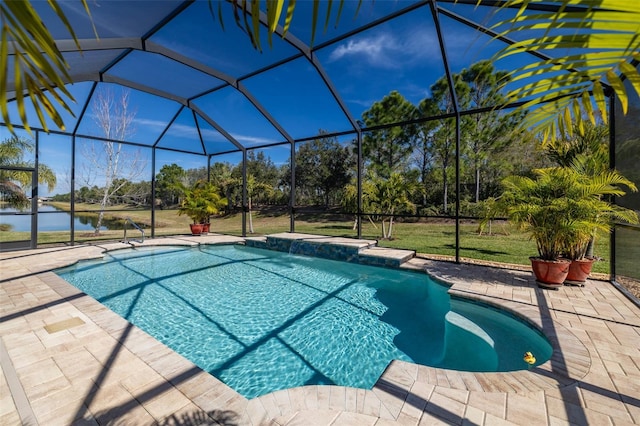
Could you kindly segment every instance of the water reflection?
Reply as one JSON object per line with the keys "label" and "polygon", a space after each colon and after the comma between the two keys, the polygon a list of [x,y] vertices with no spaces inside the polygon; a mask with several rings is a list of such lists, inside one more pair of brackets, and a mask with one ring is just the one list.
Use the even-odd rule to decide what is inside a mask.
{"label": "water reflection", "polygon": [[[38,208],[39,213],[45,213],[38,215],[38,229],[40,232],[47,231],[63,231],[71,229],[71,216],[70,212],[48,205],[40,205]],[[10,215],[0,215],[0,223],[12,226],[10,230],[16,232],[21,232],[30,231],[31,227],[31,216],[27,214]],[[98,218],[98,213],[76,213],[74,220],[74,227],[76,231],[94,231]],[[100,229],[102,231],[123,229],[122,221],[118,219],[114,220],[109,220],[105,218]],[[0,213],[28,213],[28,211],[21,212],[15,208],[4,206],[0,206]]]}

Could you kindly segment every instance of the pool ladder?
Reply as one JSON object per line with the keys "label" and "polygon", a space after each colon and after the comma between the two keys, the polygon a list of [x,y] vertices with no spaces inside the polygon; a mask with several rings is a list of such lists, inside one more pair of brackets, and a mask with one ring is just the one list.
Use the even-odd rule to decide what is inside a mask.
{"label": "pool ladder", "polygon": [[136,229],[141,232],[142,236],[141,240],[137,240],[138,242],[143,243],[144,243],[145,234],[143,229],[134,222],[131,218],[127,217],[125,220],[124,227],[124,238],[123,243],[128,243],[127,234],[128,223],[129,224],[130,224]]}

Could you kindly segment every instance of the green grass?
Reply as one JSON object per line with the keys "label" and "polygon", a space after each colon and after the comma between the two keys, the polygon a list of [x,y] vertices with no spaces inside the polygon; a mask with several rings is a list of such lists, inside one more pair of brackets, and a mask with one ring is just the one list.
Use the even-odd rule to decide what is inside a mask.
{"label": "green grass", "polygon": [[[493,224],[492,235],[478,235],[477,224],[471,221],[464,221],[460,227],[460,257],[493,262],[529,265],[529,257],[536,254],[535,244],[524,235],[505,223]],[[428,220],[413,223],[394,223],[393,240],[380,240],[381,231],[367,221],[363,222],[362,238],[379,240],[379,245],[384,247],[410,249],[420,254],[455,256],[455,221]],[[322,213],[305,213],[296,215],[295,232],[334,236],[356,237],[356,233],[353,229],[353,220],[344,216]],[[254,234],[250,234],[247,223],[247,236],[256,236],[290,231],[290,218],[283,209],[269,209],[253,213]],[[156,236],[189,234],[190,219],[185,216],[179,216],[176,210],[156,210]],[[123,212],[124,206],[111,206],[105,216],[111,219],[124,220],[127,216],[146,229],[146,235],[150,237],[151,211],[127,209]],[[242,214],[234,214],[212,219],[211,232],[235,235],[242,235]],[[86,242],[123,239],[123,230],[103,231],[100,236],[93,236],[91,231],[78,231],[75,235],[75,242]],[[55,232],[39,232],[37,244],[67,243],[71,240],[69,230]],[[0,242],[12,241],[30,238],[27,232],[0,231]],[[596,245],[596,254],[606,260],[609,256],[609,238],[599,238]],[[597,262],[594,266],[594,272],[609,273],[609,262]],[[76,210],[96,210],[96,205],[76,204]],[[132,229],[128,235],[132,238],[137,238],[140,234]],[[57,204],[59,208],[65,204]]]}
{"label": "green grass", "polygon": [[636,228],[624,227],[620,227],[616,234],[616,275],[621,276],[640,281],[640,268],[637,263],[640,255],[640,246],[637,241],[640,241],[640,230]]}

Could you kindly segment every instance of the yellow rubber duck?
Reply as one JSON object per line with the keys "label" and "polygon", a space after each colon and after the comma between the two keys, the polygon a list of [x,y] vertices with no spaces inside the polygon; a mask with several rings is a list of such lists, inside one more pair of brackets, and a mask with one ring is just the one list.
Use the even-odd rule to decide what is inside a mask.
{"label": "yellow rubber duck", "polygon": [[530,352],[526,352],[524,355],[523,360],[530,365],[533,365],[536,361],[536,359],[534,355]]}

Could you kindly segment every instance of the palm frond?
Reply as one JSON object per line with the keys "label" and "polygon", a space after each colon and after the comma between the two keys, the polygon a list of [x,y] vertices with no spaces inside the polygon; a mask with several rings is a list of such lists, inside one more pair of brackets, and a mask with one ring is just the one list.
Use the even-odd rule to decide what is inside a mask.
{"label": "palm frond", "polygon": [[[236,25],[248,35],[253,46],[257,51],[262,51],[261,38],[262,24],[261,9],[262,0],[237,0],[231,2],[234,9],[234,18]],[[286,35],[290,27],[297,0],[265,0],[266,14],[266,27],[268,43],[272,47],[272,36],[278,31],[278,27],[285,9],[285,1],[287,4],[282,30],[282,36]],[[312,15],[310,24],[311,30],[311,37],[309,44],[313,46],[320,16],[320,4],[326,4],[324,24],[324,31],[328,28],[332,18],[333,0],[325,1],[313,0]],[[345,0],[339,0],[338,10],[335,19],[336,26],[341,17]],[[355,13],[357,14],[363,0],[358,0],[358,5]],[[218,13],[220,22],[224,26],[220,9]],[[210,9],[213,14],[213,9],[210,5]],[[209,0],[210,4],[214,0]]]}
{"label": "palm frond", "polygon": [[[571,128],[573,121],[577,123],[579,132],[584,128],[582,121],[586,119],[595,124],[598,116],[606,122],[607,116],[607,105],[604,87],[610,88],[620,102],[624,114],[628,107],[628,93],[624,80],[628,81],[632,89],[640,96],[640,77],[637,66],[640,56],[640,2],[612,0],[507,0],[502,7],[518,8],[518,12],[512,18],[498,23],[495,27],[502,30],[499,35],[527,34],[526,38],[505,48],[496,55],[495,60],[527,52],[563,52],[558,57],[539,61],[519,68],[510,73],[511,80],[504,83],[508,92],[508,100],[512,102],[527,101],[519,110],[533,109],[523,124],[540,132],[545,142],[557,133]],[[536,3],[543,3],[547,6],[556,6],[558,10],[548,12],[532,11],[528,6]],[[535,80],[535,82],[522,85],[523,81]]]}
{"label": "palm frond", "polygon": [[[56,104],[74,115],[68,103],[75,101],[72,95],[64,86],[71,80],[67,70],[68,66],[62,54],[56,46],[55,41],[29,1],[9,1],[0,3],[0,19],[2,26],[0,37],[0,66],[4,71],[0,78],[0,113],[9,130],[14,131],[7,106],[9,92],[15,92],[18,114],[23,125],[30,133],[30,128],[26,113],[25,102],[28,97],[31,101],[43,130],[49,131],[45,115],[51,118],[59,129],[65,130],[64,122],[57,109]],[[80,48],[78,40],[71,25],[56,0],[49,0],[48,3],[60,19],[79,49]],[[87,0],[80,0],[90,18],[90,13]],[[10,76],[13,76],[14,86],[9,86]],[[12,61],[12,73],[7,72]]]}

